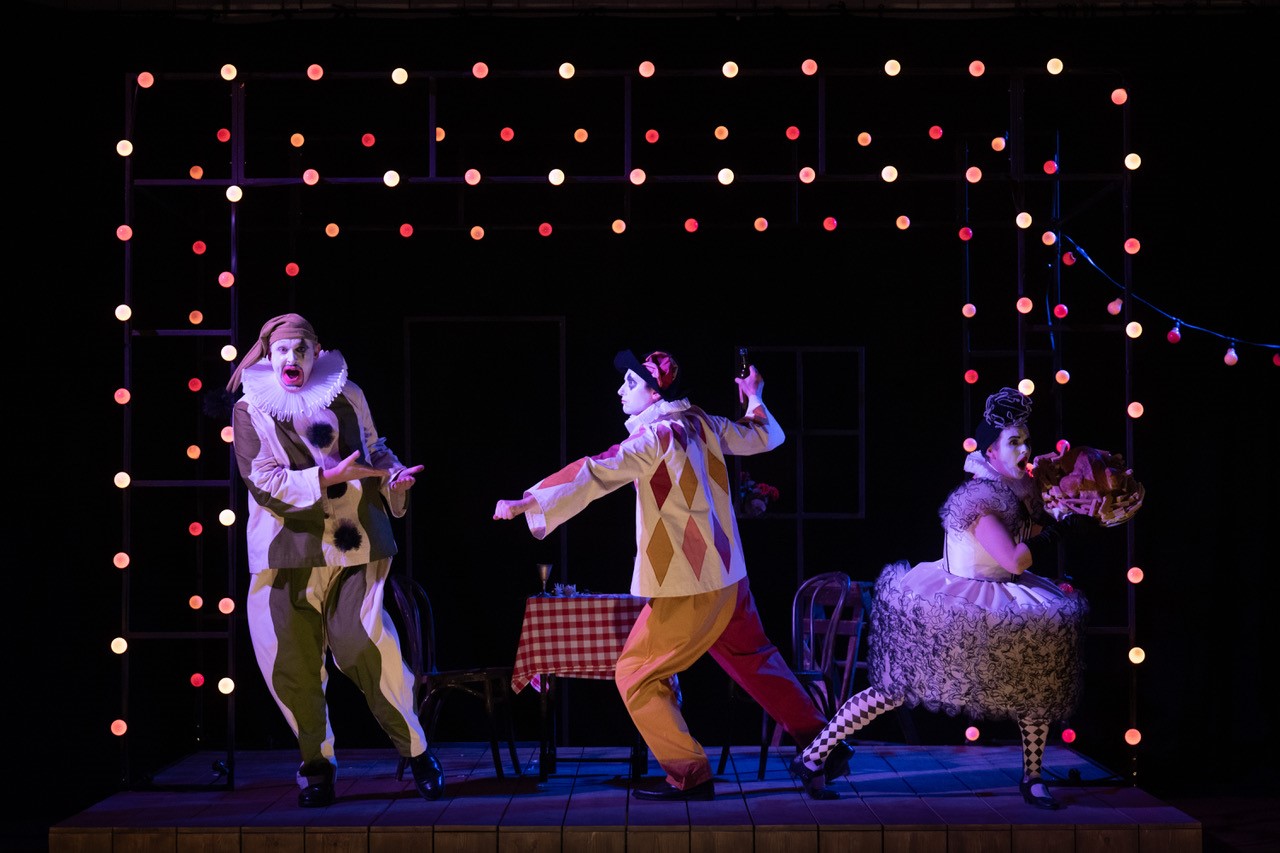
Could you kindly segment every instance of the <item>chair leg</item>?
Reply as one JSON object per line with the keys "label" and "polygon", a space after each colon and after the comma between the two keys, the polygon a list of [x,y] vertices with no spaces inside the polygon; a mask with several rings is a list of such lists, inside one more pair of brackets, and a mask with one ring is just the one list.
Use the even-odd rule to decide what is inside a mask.
{"label": "chair leg", "polygon": [[716,773],[717,776],[724,775],[730,755],[730,745],[727,743],[723,745],[720,756]]}
{"label": "chair leg", "polygon": [[523,771],[515,742],[514,731],[513,729],[509,731],[509,735],[507,743],[509,756],[512,764],[513,772],[516,776],[523,776]]}
{"label": "chair leg", "polygon": [[491,754],[497,778],[504,779],[504,772],[500,755],[499,738],[499,727],[495,716],[495,712],[491,681],[487,680],[484,683],[484,702],[490,730],[490,738]]}
{"label": "chair leg", "polygon": [[764,781],[769,751],[777,723],[762,709],[762,733],[757,780]]}
{"label": "chair leg", "polygon": [[437,726],[442,706],[443,700],[435,691],[425,697],[419,706],[419,716],[429,748],[434,745]]}
{"label": "chair leg", "polygon": [[630,756],[630,771],[632,782],[644,777],[648,771],[649,758],[648,747],[638,729],[636,729]]}
{"label": "chair leg", "polygon": [[505,678],[500,685],[500,700],[505,718],[507,730],[507,743],[514,774],[519,777],[523,775],[522,769],[519,759],[516,744],[514,723],[509,682]]}

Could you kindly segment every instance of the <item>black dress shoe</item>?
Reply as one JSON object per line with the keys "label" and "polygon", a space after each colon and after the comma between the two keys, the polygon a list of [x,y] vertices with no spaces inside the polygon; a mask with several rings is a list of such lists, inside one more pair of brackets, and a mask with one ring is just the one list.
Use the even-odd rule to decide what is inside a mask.
{"label": "black dress shoe", "polygon": [[[1060,804],[1051,794],[1040,778],[1024,780],[1019,783],[1019,789],[1026,803],[1042,809],[1055,810],[1062,808]],[[1032,790],[1033,785],[1040,785],[1044,795],[1035,795]]]}
{"label": "black dress shoe", "polygon": [[798,752],[788,766],[788,771],[792,777],[803,783],[807,787],[810,782],[820,775],[826,776],[822,770],[814,770],[807,767],[803,761],[802,752]]}
{"label": "black dress shoe", "polygon": [[829,752],[820,771],[816,770],[810,770],[803,762],[802,751],[797,753],[789,765],[788,770],[793,777],[807,785],[820,773],[824,781],[828,783],[834,782],[849,772],[850,763],[855,752],[854,748],[845,741],[841,740]]}
{"label": "black dress shoe", "polygon": [[306,808],[316,808],[329,806],[336,800],[334,783],[330,781],[310,785],[300,791],[298,798],[298,806]]}
{"label": "black dress shoe", "polygon": [[678,788],[665,781],[655,788],[638,788],[633,791],[633,796],[643,800],[668,801],[712,800],[714,796],[714,780],[708,780],[697,785],[684,789]]}
{"label": "black dress shoe", "polygon": [[[826,787],[828,779],[827,773],[830,766],[830,758],[821,770],[811,770],[804,764],[801,753],[797,753],[788,766],[789,774],[802,783],[810,798],[820,800],[832,800],[839,799],[838,793]],[[846,755],[844,762],[846,770],[848,760]],[[836,773],[835,778],[844,774]]]}
{"label": "black dress shoe", "polygon": [[425,800],[438,800],[444,794],[444,775],[441,767],[436,757],[427,750],[423,753],[408,760],[418,792]]}
{"label": "black dress shoe", "polygon": [[841,740],[835,746],[828,755],[823,766],[823,774],[826,782],[831,783],[848,774],[851,761],[855,753],[854,749],[847,741]]}

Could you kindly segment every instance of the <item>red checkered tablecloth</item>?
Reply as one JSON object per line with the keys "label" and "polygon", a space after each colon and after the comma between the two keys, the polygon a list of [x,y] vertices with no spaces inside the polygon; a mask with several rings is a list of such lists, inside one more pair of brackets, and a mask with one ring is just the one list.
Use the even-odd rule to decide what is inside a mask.
{"label": "red checkered tablecloth", "polygon": [[613,679],[616,661],[635,621],[648,599],[629,595],[601,595],[530,597],[527,603],[513,671],[512,686],[517,693],[531,682],[535,689],[541,689],[538,676],[542,674],[589,679]]}

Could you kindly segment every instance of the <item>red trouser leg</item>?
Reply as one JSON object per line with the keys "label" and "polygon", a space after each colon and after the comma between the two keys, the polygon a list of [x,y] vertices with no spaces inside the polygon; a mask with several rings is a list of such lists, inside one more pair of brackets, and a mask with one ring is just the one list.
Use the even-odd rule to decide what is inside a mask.
{"label": "red trouser leg", "polygon": [[734,611],[728,625],[708,650],[721,667],[800,745],[808,744],[828,723],[797,679],[782,654],[766,635],[747,580],[738,583]]}

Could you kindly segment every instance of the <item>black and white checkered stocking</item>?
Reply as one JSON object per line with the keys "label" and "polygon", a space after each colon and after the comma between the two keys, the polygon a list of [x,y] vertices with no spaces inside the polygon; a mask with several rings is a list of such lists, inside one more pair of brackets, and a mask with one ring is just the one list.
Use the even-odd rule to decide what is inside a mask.
{"label": "black and white checkered stocking", "polygon": [[1050,725],[1044,721],[1019,720],[1023,747],[1023,755],[1024,777],[1028,779],[1039,779],[1042,771],[1042,759],[1048,740]]}
{"label": "black and white checkered stocking", "polygon": [[864,727],[881,714],[900,706],[904,700],[889,698],[874,687],[869,687],[849,698],[826,727],[803,751],[802,758],[804,765],[811,770],[821,769],[828,755],[835,746],[848,735]]}

